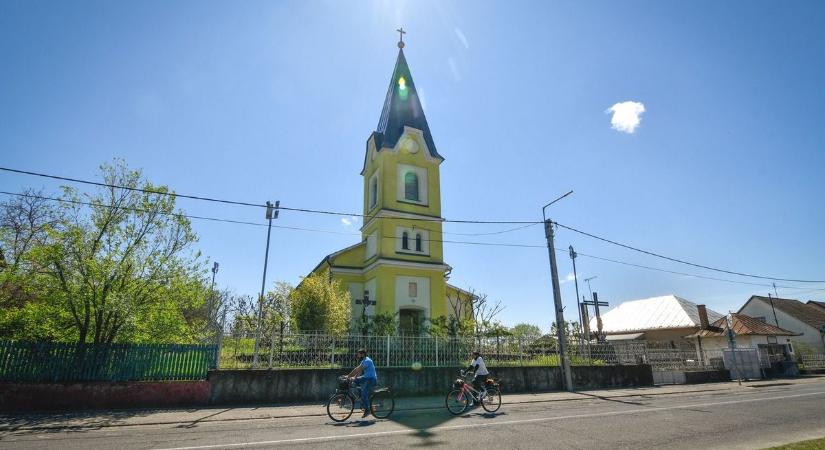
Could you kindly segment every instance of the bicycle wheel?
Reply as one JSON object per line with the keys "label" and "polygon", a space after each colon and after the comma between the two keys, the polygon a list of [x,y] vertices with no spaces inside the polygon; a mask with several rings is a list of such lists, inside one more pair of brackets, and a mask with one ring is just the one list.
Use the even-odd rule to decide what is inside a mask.
{"label": "bicycle wheel", "polygon": [[501,406],[501,396],[499,388],[492,388],[487,390],[486,395],[481,399],[481,404],[485,411],[493,413],[497,411]]}
{"label": "bicycle wheel", "polygon": [[467,408],[469,404],[469,400],[468,395],[461,390],[456,389],[449,392],[446,397],[445,402],[447,408],[450,413],[454,415],[458,415],[463,413]]}
{"label": "bicycle wheel", "polygon": [[348,420],[352,415],[354,408],[354,402],[352,397],[344,393],[338,393],[329,398],[327,405],[327,414],[334,422],[342,422]]}
{"label": "bicycle wheel", "polygon": [[394,399],[392,393],[388,390],[380,390],[373,394],[370,399],[370,405],[371,411],[374,417],[380,419],[386,418],[394,411]]}

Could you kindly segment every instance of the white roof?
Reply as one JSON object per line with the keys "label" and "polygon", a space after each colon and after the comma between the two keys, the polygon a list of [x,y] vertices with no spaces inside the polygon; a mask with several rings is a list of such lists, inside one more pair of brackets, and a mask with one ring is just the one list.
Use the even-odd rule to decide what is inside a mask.
{"label": "white roof", "polygon": [[[697,305],[689,301],[674,295],[668,295],[624,302],[617,307],[602,315],[603,329],[604,333],[623,333],[663,329],[672,329],[698,327],[700,323]],[[710,323],[724,316],[707,308],[708,319]],[[596,319],[592,318],[590,324],[591,330],[596,330]]]}

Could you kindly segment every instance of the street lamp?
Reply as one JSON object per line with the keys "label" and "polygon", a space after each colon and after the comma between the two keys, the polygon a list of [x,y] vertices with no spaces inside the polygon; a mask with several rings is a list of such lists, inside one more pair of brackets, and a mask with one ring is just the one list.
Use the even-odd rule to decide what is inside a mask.
{"label": "street lamp", "polygon": [[542,210],[544,224],[551,269],[551,277],[554,301],[556,322],[559,348],[558,347],[562,371],[564,378],[565,388],[571,392],[573,389],[572,377],[569,358],[566,352],[567,345],[563,312],[554,243],[554,233],[552,220],[546,218],[546,209],[553,204],[573,193],[572,190],[545,205]]}
{"label": "street lamp", "polygon": [[273,219],[277,219],[279,214],[279,206],[280,202],[278,200],[274,205],[268,201],[266,203],[266,219],[268,219],[268,226],[266,247],[261,290],[258,308],[256,333],[255,338],[253,354],[253,361],[252,365],[253,369],[257,367],[259,349],[259,345],[263,316],[263,305],[265,292],[265,288],[268,260],[272,222]]}

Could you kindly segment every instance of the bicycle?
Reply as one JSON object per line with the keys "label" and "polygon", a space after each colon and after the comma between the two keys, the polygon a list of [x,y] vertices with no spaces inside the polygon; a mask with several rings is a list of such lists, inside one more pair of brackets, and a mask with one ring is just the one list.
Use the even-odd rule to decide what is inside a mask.
{"label": "bicycle", "polygon": [[[334,393],[327,402],[326,408],[328,416],[335,422],[343,422],[349,419],[353,413],[355,404],[361,397],[361,391],[362,387],[356,385],[346,376],[340,376],[338,379],[338,385]],[[394,397],[389,387],[374,388],[369,397],[369,408],[374,417],[381,419],[387,418],[394,411]]]}
{"label": "bicycle", "polygon": [[465,381],[466,373],[461,370],[460,377],[455,380],[453,384],[453,388],[447,395],[445,401],[446,406],[449,412],[454,415],[462,414],[469,406],[475,402],[480,403],[484,410],[491,413],[497,412],[501,405],[501,396],[499,383],[492,379],[486,380],[480,393],[470,385],[472,384]]}

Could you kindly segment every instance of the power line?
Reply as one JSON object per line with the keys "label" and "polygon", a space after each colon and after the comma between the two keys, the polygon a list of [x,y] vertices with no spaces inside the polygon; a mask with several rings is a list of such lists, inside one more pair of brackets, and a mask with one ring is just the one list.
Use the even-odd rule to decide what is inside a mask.
{"label": "power line", "polygon": [[648,255],[674,262],[713,271],[718,272],[745,277],[770,280],[791,282],[804,283],[825,283],[825,280],[813,280],[791,279],[752,274],[722,269],[691,262],[649,251],[615,241],[567,226],[554,221],[552,222],[558,226],[573,232],[621,247]]}
{"label": "power line", "polygon": [[[265,223],[253,222],[178,213],[171,213],[128,207],[118,206],[31,194],[17,193],[0,191],[0,194],[22,197],[34,198],[65,203],[125,210],[144,213],[157,213],[163,215],[192,219],[243,225],[266,227]],[[765,284],[719,278],[670,270],[637,264],[624,261],[577,252],[578,255],[599,260],[643,269],[715,281],[764,287],[771,287],[771,284]],[[429,242],[435,242],[452,244],[522,248],[539,248],[544,249],[545,245],[464,241],[426,239]],[[361,233],[347,232],[281,225],[273,225],[273,228],[310,232],[355,236],[361,236]],[[778,288],[804,290],[804,292],[815,291],[825,291],[825,288],[819,289],[811,289],[800,287],[777,285]],[[400,240],[404,237],[385,236],[382,238]],[[567,250],[557,248],[557,252],[566,254]]]}
{"label": "power line", "polygon": [[245,206],[262,207],[266,208],[266,205],[247,202],[236,201],[199,196],[180,194],[163,191],[116,185],[93,181],[79,179],[35,172],[21,170],[4,167],[0,167],[0,170],[15,173],[41,177],[102,187],[117,188],[137,192],[162,195],[169,195],[184,198],[221,203]]}
{"label": "power line", "polygon": [[[825,280],[808,280],[783,278],[752,274],[717,268],[687,261],[680,259],[645,250],[586,232],[557,222],[553,222],[558,226],[571,231],[621,247],[648,255],[674,262],[713,271],[750,278],[801,283],[825,283]],[[146,193],[162,195],[167,195],[198,200],[245,206],[260,207],[267,207],[265,205],[249,202],[245,202],[190,195],[172,193],[164,191],[154,190],[125,186],[121,186],[98,182],[47,174],[4,167],[0,167],[0,170],[15,173],[49,178],[104,187],[117,188]],[[499,221],[477,220],[452,220],[440,218],[418,218],[405,218],[405,220],[430,222],[443,222],[473,224],[515,224],[527,226],[543,223],[539,221]],[[281,206],[280,209],[291,211],[318,214],[354,217],[360,217],[366,219],[371,219],[377,215],[372,216],[334,211],[304,208],[294,208]],[[508,231],[513,231],[520,228],[516,228]]]}
{"label": "power line", "polygon": [[[577,255],[608,262],[649,270],[690,277],[738,284],[765,287],[771,287],[771,284],[759,283],[713,277],[709,276],[682,272],[659,268],[638,264],[584,253],[577,251]],[[777,285],[777,288],[820,291],[825,291],[825,288],[811,289],[805,287],[783,286]],[[562,253],[568,252],[563,249],[557,250]]]}
{"label": "power line", "polygon": [[[192,215],[180,213],[171,213],[159,211],[154,211],[138,208],[109,205],[84,201],[51,197],[32,194],[14,193],[0,190],[0,194],[22,197],[35,198],[52,201],[89,206],[124,210],[145,213],[155,213],[169,216],[201,220],[266,227],[267,224],[261,223],[203,216]],[[544,248],[540,245],[499,243],[464,241],[444,240],[426,239],[430,242],[435,242],[456,244],[490,246],[530,248]],[[292,226],[276,225],[271,225],[274,228],[344,235],[361,236],[360,233],[334,231]],[[385,239],[403,239],[402,237],[384,236]]]}
{"label": "power line", "polygon": [[[0,166],[0,171],[4,171],[14,173],[47,178],[102,187],[115,188],[144,193],[177,197],[226,204],[266,208],[265,204],[242,201],[229,200],[203,196],[182,194],[158,190],[118,185],[36,172],[9,168]],[[503,221],[479,220],[432,218],[417,217],[419,218],[404,218],[407,220],[427,222],[442,222],[472,224],[509,224],[532,225],[543,222],[537,221]],[[281,206],[278,209],[289,211],[336,216],[371,218],[376,216],[327,210]]]}
{"label": "power line", "polygon": [[536,222],[516,227],[498,231],[493,232],[477,233],[468,233],[446,232],[442,232],[442,234],[453,235],[472,236],[476,236],[497,235],[515,231],[523,229],[534,226],[541,222]]}

